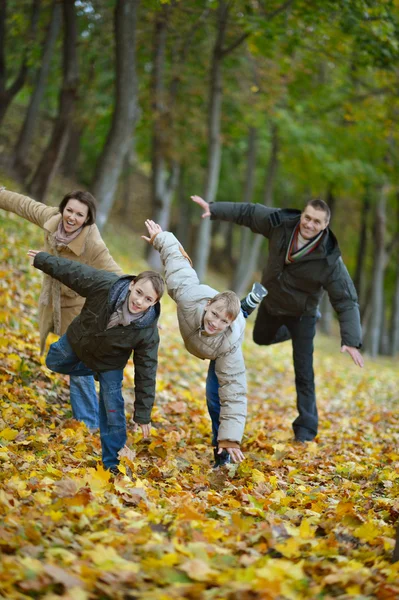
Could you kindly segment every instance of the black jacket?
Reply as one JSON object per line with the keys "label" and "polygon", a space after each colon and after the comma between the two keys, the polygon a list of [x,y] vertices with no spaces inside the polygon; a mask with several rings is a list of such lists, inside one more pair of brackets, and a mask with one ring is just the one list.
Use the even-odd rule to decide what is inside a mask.
{"label": "black jacket", "polygon": [[109,319],[117,304],[126,297],[129,285],[135,276],[118,277],[116,274],[100,270],[66,259],[53,256],[45,252],[39,252],[34,259],[34,266],[68,286],[86,299],[81,313],[70,324],[66,333],[69,342],[77,355],[87,367],[96,372],[124,369],[132,351],[135,371],[135,421],[144,424],[149,422],[152,407],[154,402],[159,339],[157,323],[160,312],[160,303],[156,304],[143,314],[142,318],[126,326],[107,329]]}
{"label": "black jacket", "polygon": [[332,305],[338,316],[340,325],[342,344],[355,347],[361,347],[361,328],[358,302],[356,290],[342,259],[340,250],[334,234],[327,228],[319,246],[310,254],[291,264],[285,264],[285,257],[292,233],[300,219],[301,211],[294,209],[283,209],[269,208],[259,204],[218,202],[210,204],[211,218],[229,221],[249,227],[254,233],[260,233],[269,239],[269,255],[262,277],[262,283],[269,291],[263,302],[268,312],[273,315],[288,315],[292,316],[315,315],[323,290],[327,291]]}

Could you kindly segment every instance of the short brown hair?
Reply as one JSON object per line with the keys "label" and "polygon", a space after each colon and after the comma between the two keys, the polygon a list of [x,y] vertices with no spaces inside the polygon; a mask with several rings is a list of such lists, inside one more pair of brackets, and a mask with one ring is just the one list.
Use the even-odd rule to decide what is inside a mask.
{"label": "short brown hair", "polygon": [[315,198],[317,199],[312,199],[307,202],[305,206],[305,207],[310,206],[316,210],[320,210],[326,213],[327,220],[329,223],[331,216],[331,211],[327,203],[321,199]]}
{"label": "short brown hair", "polygon": [[88,207],[88,216],[86,221],[83,226],[88,226],[94,224],[96,220],[96,200],[89,192],[80,190],[76,190],[65,195],[60,204],[59,205],[59,212],[62,214],[69,200],[75,199],[84,204]]}
{"label": "short brown hair", "polygon": [[229,290],[219,293],[210,300],[209,305],[211,305],[216,302],[221,301],[224,305],[227,315],[231,320],[235,320],[240,312],[241,308],[240,300],[236,293],[232,291]]}
{"label": "short brown hair", "polygon": [[140,273],[139,275],[135,276],[134,281],[136,283],[141,280],[146,280],[150,281],[156,293],[159,301],[161,299],[165,288],[165,284],[163,279],[160,274],[154,271],[149,270]]}

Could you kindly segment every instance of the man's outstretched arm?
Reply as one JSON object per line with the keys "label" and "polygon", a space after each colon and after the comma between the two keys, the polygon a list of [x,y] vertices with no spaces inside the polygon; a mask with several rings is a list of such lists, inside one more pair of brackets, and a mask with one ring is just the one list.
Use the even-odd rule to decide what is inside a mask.
{"label": "man's outstretched arm", "polygon": [[272,213],[278,213],[279,209],[264,206],[260,204],[235,202],[217,202],[210,204],[199,196],[195,195],[190,198],[203,209],[202,218],[206,218],[210,217],[213,220],[221,220],[231,222],[248,227],[254,232],[269,237],[272,225],[269,218]]}

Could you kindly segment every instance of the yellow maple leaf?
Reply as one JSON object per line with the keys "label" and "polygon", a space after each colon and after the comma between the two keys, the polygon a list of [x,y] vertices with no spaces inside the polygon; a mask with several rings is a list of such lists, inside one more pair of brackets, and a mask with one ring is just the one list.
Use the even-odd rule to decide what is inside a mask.
{"label": "yellow maple leaf", "polygon": [[265,482],[265,478],[264,474],[260,471],[256,469],[253,469],[252,471],[251,478],[253,482],[258,484],[261,483]]}
{"label": "yellow maple leaf", "polygon": [[381,531],[379,527],[371,522],[369,522],[362,525],[354,530],[354,535],[368,542],[373,540],[381,535]]}
{"label": "yellow maple leaf", "polygon": [[191,579],[198,581],[208,581],[215,573],[205,561],[200,559],[194,558],[195,559],[188,560],[182,564],[178,567],[185,572]]}
{"label": "yellow maple leaf", "polygon": [[18,435],[19,431],[8,427],[0,431],[0,438],[2,438],[9,441],[13,441]]}

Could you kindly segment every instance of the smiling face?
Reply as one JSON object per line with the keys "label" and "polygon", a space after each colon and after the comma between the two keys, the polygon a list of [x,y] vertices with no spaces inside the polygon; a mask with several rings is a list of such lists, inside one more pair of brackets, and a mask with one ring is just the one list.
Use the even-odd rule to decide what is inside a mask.
{"label": "smiling face", "polygon": [[228,316],[225,306],[224,302],[220,301],[220,300],[207,305],[204,312],[204,328],[205,332],[209,335],[215,335],[220,333],[224,331],[231,324],[234,319]]}
{"label": "smiling face", "polygon": [[150,280],[144,279],[140,279],[138,282],[132,281],[129,286],[130,292],[128,307],[130,312],[133,314],[137,314],[146,311],[149,307],[154,305],[158,300],[157,294]]}
{"label": "smiling face", "polygon": [[88,206],[78,200],[74,199],[69,199],[64,209],[62,214],[63,224],[65,231],[70,234],[74,232],[85,224],[88,216]]}
{"label": "smiling face", "polygon": [[323,230],[328,226],[328,220],[327,213],[322,210],[318,210],[313,207],[309,205],[306,206],[301,215],[300,222],[300,233],[304,239],[309,240],[316,236]]}

